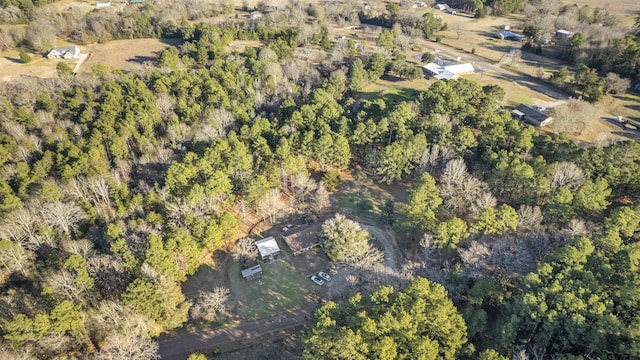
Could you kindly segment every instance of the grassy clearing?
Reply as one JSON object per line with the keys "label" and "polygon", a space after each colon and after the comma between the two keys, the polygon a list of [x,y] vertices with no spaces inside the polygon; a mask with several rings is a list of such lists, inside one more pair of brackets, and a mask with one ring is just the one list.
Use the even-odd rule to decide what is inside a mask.
{"label": "grassy clearing", "polygon": [[315,286],[310,280],[306,278],[304,273],[285,261],[278,261],[262,265],[263,274],[260,279],[249,281],[242,280],[241,275],[240,262],[231,262],[229,275],[232,289],[233,302],[232,306],[236,308],[238,316],[244,320],[255,320],[281,314],[299,307],[314,300],[313,287]]}

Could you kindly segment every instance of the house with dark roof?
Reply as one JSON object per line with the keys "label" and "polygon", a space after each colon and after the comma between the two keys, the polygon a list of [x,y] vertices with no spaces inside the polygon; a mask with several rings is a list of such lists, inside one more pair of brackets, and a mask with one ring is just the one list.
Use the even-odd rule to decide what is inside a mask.
{"label": "house with dark roof", "polygon": [[521,104],[512,111],[512,115],[516,120],[523,121],[534,126],[538,127],[547,126],[552,122],[553,118],[546,114],[531,107],[527,105]]}
{"label": "house with dark roof", "polygon": [[265,261],[272,261],[280,255],[280,249],[278,245],[276,240],[271,236],[255,242],[261,257]]}
{"label": "house with dark roof", "polygon": [[282,238],[295,256],[316,247],[321,244],[320,234],[322,230],[322,223],[310,223],[310,224],[299,226],[286,231],[281,234]]}

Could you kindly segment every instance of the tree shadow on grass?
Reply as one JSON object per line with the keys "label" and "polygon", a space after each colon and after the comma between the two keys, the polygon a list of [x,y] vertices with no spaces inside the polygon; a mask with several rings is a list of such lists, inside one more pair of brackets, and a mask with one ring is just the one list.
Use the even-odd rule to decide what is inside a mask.
{"label": "tree shadow on grass", "polygon": [[4,58],[9,61],[15,63],[22,64],[23,62],[18,58],[14,58],[6,56]]}

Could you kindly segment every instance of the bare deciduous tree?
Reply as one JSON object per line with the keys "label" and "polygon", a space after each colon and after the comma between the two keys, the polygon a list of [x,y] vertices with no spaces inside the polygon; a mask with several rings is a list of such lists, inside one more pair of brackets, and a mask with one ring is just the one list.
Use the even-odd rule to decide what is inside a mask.
{"label": "bare deciduous tree", "polygon": [[161,116],[165,121],[169,119],[174,113],[175,103],[176,103],[175,98],[165,93],[161,93],[157,95],[155,104],[159,111]]}
{"label": "bare deciduous tree", "polygon": [[606,74],[605,83],[605,91],[608,93],[613,93],[618,94],[623,93],[630,87],[631,83],[629,79],[624,78],[620,77],[617,73],[610,72]]}
{"label": "bare deciduous tree", "polygon": [[556,164],[554,171],[551,177],[551,188],[558,188],[567,187],[573,190],[578,189],[584,183],[585,177],[584,171],[579,167],[573,163],[564,161]]}
{"label": "bare deciduous tree", "polygon": [[419,172],[423,172],[434,169],[455,156],[455,151],[452,149],[439,144],[435,144],[428,147],[422,155],[420,161],[418,168]]}
{"label": "bare deciduous tree", "polygon": [[543,216],[540,208],[536,206],[521,205],[518,210],[518,228],[523,229],[533,230],[539,228],[543,219]]}
{"label": "bare deciduous tree", "polygon": [[118,359],[141,360],[150,360],[159,359],[158,346],[157,342],[148,338],[138,337],[134,337],[125,333],[114,333],[108,337],[98,353],[94,354],[91,358],[97,360],[111,360]]}
{"label": "bare deciduous tree", "polygon": [[312,210],[317,214],[321,213],[327,209],[330,205],[330,199],[328,191],[327,191],[323,181],[320,181],[317,186],[316,190],[313,197],[313,201],[311,205]]}
{"label": "bare deciduous tree", "polygon": [[65,203],[58,201],[46,203],[41,207],[41,216],[44,222],[50,226],[63,232],[69,236],[71,232],[86,215],[80,206],[73,202]]}
{"label": "bare deciduous tree", "polygon": [[40,218],[37,213],[32,210],[30,206],[25,206],[10,213],[0,225],[0,238],[9,239],[26,249],[32,250],[36,250],[41,246],[42,242],[38,233],[38,225]]}
{"label": "bare deciduous tree", "polygon": [[440,179],[440,194],[444,201],[445,207],[457,213],[463,210],[473,210],[473,207],[469,207],[470,203],[474,203],[487,188],[486,184],[475,178],[468,173],[466,165],[462,159],[455,159],[447,163]]}
{"label": "bare deciduous tree", "polygon": [[431,234],[425,233],[422,238],[420,242],[421,249],[425,258],[425,259],[429,259],[433,253],[433,252],[437,250],[437,246],[435,245],[433,237]]}
{"label": "bare deciduous tree", "polygon": [[477,198],[475,198],[471,205],[471,212],[474,216],[478,214],[483,210],[487,208],[495,208],[497,205],[497,200],[490,191],[486,191],[479,194]]}
{"label": "bare deciduous tree", "polygon": [[0,265],[11,272],[17,271],[26,276],[28,273],[34,257],[30,251],[26,251],[25,249],[9,240],[0,240]]}
{"label": "bare deciduous tree", "polygon": [[224,313],[226,304],[230,295],[230,289],[223,287],[215,287],[212,291],[200,292],[195,303],[190,310],[190,317],[193,319],[202,319],[210,321],[214,320],[219,316]]}
{"label": "bare deciduous tree", "polygon": [[63,269],[48,276],[45,282],[49,286],[54,289],[55,293],[66,299],[73,301],[84,301],[82,294],[86,289],[76,283],[74,275],[66,269]]}
{"label": "bare deciduous tree", "polygon": [[580,99],[570,98],[565,104],[554,107],[551,111],[554,120],[551,126],[554,130],[562,132],[576,132],[578,133],[590,126],[598,120],[598,116],[593,115],[598,113],[598,109],[592,104]]}
{"label": "bare deciduous tree", "polygon": [[232,257],[237,261],[241,261],[245,259],[255,259],[258,255],[258,251],[253,239],[247,237],[243,237],[236,242],[236,246],[231,253]]}
{"label": "bare deciduous tree", "polygon": [[467,249],[462,248],[458,248],[458,252],[461,259],[465,264],[470,265],[475,265],[482,261],[489,256],[491,252],[488,246],[484,244],[477,241],[472,241]]}
{"label": "bare deciduous tree", "polygon": [[291,182],[290,186],[295,198],[298,203],[305,203],[308,198],[313,192],[317,187],[316,182],[307,175],[308,174],[300,173],[291,177]]}
{"label": "bare deciduous tree", "polygon": [[95,254],[95,250],[92,242],[86,239],[82,239],[74,241],[72,240],[64,241],[62,244],[62,248],[66,251],[72,254],[76,254],[81,256],[86,259],[90,258]]}

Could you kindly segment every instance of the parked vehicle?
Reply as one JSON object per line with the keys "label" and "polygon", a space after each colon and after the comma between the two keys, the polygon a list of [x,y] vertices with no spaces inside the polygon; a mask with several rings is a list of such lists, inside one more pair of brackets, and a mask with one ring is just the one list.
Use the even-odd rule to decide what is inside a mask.
{"label": "parked vehicle", "polygon": [[311,280],[315,283],[320,286],[324,285],[324,281],[318,277],[314,275],[314,276],[311,277]]}
{"label": "parked vehicle", "polygon": [[331,276],[328,274],[322,271],[321,270],[318,274],[318,276],[322,278],[324,280],[328,282],[331,281]]}

